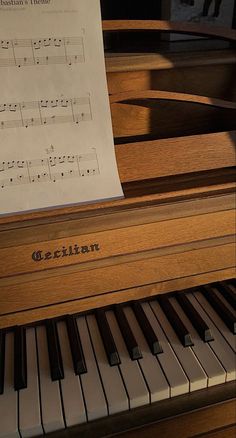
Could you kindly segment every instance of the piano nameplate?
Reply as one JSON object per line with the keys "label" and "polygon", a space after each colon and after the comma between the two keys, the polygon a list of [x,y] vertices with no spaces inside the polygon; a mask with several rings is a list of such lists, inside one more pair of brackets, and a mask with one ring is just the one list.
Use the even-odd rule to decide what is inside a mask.
{"label": "piano nameplate", "polygon": [[84,255],[89,253],[92,252],[92,253],[100,250],[99,244],[98,243],[94,243],[80,246],[76,243],[68,246],[69,247],[63,246],[58,249],[55,249],[51,251],[47,251],[37,250],[32,253],[32,260],[35,262],[40,262],[50,260],[60,259],[61,258],[75,256]]}
{"label": "piano nameplate", "polygon": [[78,265],[77,268],[85,262],[91,262],[91,268],[94,268],[93,263],[100,260],[100,266],[103,265],[102,261],[110,260],[110,264],[117,264],[117,257],[127,257],[137,254],[139,259],[142,259],[143,253],[151,251],[185,245],[191,242],[196,244],[205,240],[221,238],[224,236],[232,236],[235,230],[234,219],[234,210],[223,211],[210,213],[203,215],[199,215],[133,226],[128,226],[100,232],[82,235],[77,235],[66,238],[40,242],[31,244],[5,248],[0,248],[0,258],[2,262],[0,266],[0,278],[9,277],[15,275],[20,275],[55,268]]}
{"label": "piano nameplate", "polygon": [[184,288],[232,277],[235,263],[234,232],[234,196],[228,186],[222,191],[221,184],[213,193],[206,191],[204,186],[191,198],[186,197],[186,190],[173,192],[168,202],[158,200],[155,195],[141,196],[134,198],[130,204],[129,197],[124,205],[117,201],[109,212],[98,211],[93,214],[89,209],[80,216],[76,215],[69,220],[67,216],[58,217],[54,222],[45,220],[10,224],[8,230],[4,225],[0,231],[0,326],[14,325],[16,321],[27,322],[57,314],[69,313],[75,308],[79,310],[103,306],[107,303],[120,302],[143,296],[142,288],[150,286],[149,295],[180,288]]}
{"label": "piano nameplate", "polygon": [[112,303],[116,302],[120,294],[119,300],[126,301],[133,298],[137,298],[136,292],[132,293],[132,288],[147,285],[153,285],[153,290],[148,293],[151,295],[155,294],[155,283],[162,284],[173,279],[190,280],[184,283],[190,288],[193,277],[205,274],[205,283],[211,278],[212,282],[234,276],[235,256],[235,245],[231,243],[215,246],[196,249],[183,250],[182,252],[130,261],[99,267],[92,269],[87,266],[84,270],[69,269],[70,267],[18,276],[1,280],[0,307],[0,325],[4,320],[4,315],[12,314],[11,321],[15,321],[14,312],[21,312],[27,310],[25,317],[27,321],[36,308],[38,320],[44,306],[49,306],[49,313],[53,314],[55,305],[61,303],[61,311],[66,314],[66,309],[74,309],[76,300],[78,300],[77,307],[80,312],[85,302],[89,309],[91,300],[94,307],[102,307],[109,301],[109,297],[112,293]]}

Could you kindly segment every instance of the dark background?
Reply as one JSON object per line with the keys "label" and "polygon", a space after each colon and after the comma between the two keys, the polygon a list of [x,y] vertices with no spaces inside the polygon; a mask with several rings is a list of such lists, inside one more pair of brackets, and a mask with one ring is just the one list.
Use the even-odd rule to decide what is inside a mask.
{"label": "dark background", "polygon": [[[101,4],[102,13],[102,17],[104,20],[111,19],[161,19],[161,2],[166,0],[145,0],[140,2],[132,0],[100,0]],[[236,28],[236,0],[235,2],[234,11],[234,15],[232,18],[232,23],[234,28]]]}
{"label": "dark background", "polygon": [[130,0],[101,0],[102,18],[105,19],[161,19],[161,0],[146,0],[141,2]]}
{"label": "dark background", "polygon": [[[156,20],[161,19],[161,2],[167,0],[146,0],[142,1],[126,0],[100,0],[101,5],[102,19],[106,20],[119,19],[143,19],[147,20],[156,19]],[[156,50],[158,46],[161,50],[160,44],[161,37],[159,32],[149,32],[117,32],[114,34],[107,32],[104,35],[104,45],[106,51],[147,51],[147,46],[150,51]],[[234,15],[232,18],[232,24],[233,28],[236,28],[236,0],[235,0],[234,7]],[[220,41],[219,44],[219,49],[223,43],[223,45],[227,43]],[[181,44],[179,43],[176,48],[177,50],[181,49]],[[201,46],[198,47],[195,43],[197,49],[201,49]],[[183,0],[187,2],[192,0]],[[204,43],[202,49],[205,49]],[[161,46],[163,46],[162,41]]]}

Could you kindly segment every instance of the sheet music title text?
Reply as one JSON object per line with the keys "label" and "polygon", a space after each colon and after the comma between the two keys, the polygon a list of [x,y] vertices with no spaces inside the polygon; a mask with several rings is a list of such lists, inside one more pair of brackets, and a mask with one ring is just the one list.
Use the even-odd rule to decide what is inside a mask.
{"label": "sheet music title text", "polygon": [[0,6],[19,6],[36,5],[49,5],[51,2],[51,0],[0,0]]}

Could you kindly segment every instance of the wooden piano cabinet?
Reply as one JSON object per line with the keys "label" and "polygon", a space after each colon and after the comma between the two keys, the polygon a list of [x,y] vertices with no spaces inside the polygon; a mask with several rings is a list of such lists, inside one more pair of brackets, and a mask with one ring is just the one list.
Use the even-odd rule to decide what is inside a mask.
{"label": "wooden piano cabinet", "polygon": [[[236,103],[232,100],[226,100],[228,87],[232,84],[231,76],[236,64],[236,59],[232,49],[226,49],[223,54],[217,51],[208,53],[195,52],[188,57],[182,53],[163,55],[109,55],[106,60],[108,82],[118,168],[125,195],[125,199],[16,215],[0,218],[0,327],[29,322],[67,312],[80,311],[110,303],[127,301],[136,294],[137,298],[161,292],[195,285],[232,277],[235,263],[234,254],[234,175],[236,134],[235,125]],[[156,21],[103,22],[104,31],[131,29],[190,32],[214,35],[234,41],[236,37],[234,31],[180,23],[176,24]],[[225,79],[226,85],[221,89],[222,81],[218,81],[205,96],[191,86],[193,69],[198,68],[206,75],[204,83],[209,82],[209,68],[228,68]],[[158,89],[158,75],[166,73],[174,75],[167,90]],[[184,86],[174,89],[180,75],[186,79]],[[164,119],[158,117],[164,110]],[[220,125],[214,123],[221,119]]]}
{"label": "wooden piano cabinet", "polygon": [[[107,76],[118,169],[124,193],[123,199],[21,214],[0,218],[0,329],[29,324],[51,318],[83,312],[113,304],[148,298],[160,294],[178,291],[218,281],[232,279],[235,275],[235,164],[236,128],[235,79],[236,57],[232,47],[226,50],[216,49],[208,52],[176,53],[106,54]],[[102,438],[121,435],[125,438],[233,438],[235,434],[236,415],[235,410],[235,383],[229,382],[112,416],[49,434],[53,438]],[[236,36],[234,31],[201,27],[193,24],[141,21],[135,22],[103,22],[104,31],[144,29],[171,30],[216,35],[234,41]]]}

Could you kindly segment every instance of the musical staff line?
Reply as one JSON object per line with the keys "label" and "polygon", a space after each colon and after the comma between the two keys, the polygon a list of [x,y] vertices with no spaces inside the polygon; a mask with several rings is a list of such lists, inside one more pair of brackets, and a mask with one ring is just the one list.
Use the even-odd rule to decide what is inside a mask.
{"label": "musical staff line", "polygon": [[99,164],[96,149],[92,147],[92,152],[84,154],[52,156],[40,159],[9,161],[0,162],[0,177],[2,173],[5,177],[0,180],[0,188],[4,189],[12,186],[24,184],[31,184],[45,182],[57,182],[55,181],[75,178],[88,177],[100,174]]}
{"label": "musical staff line", "polygon": [[42,125],[42,126],[55,124],[70,123],[74,123],[78,125],[81,122],[92,120],[92,115],[90,97],[86,96],[87,97],[69,98],[34,101],[15,103],[8,103],[0,104],[0,129],[16,128],[23,127],[28,128]]}
{"label": "musical staff line", "polygon": [[65,64],[69,65],[86,62],[85,61],[84,40],[82,36],[80,37],[56,37],[33,39],[0,39],[0,67],[24,67],[37,65]]}

